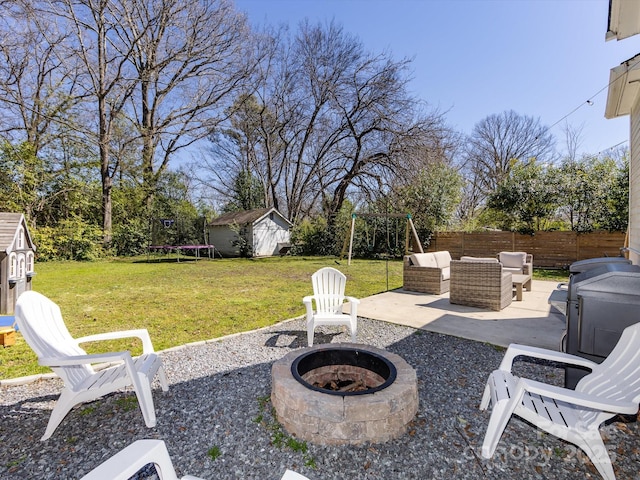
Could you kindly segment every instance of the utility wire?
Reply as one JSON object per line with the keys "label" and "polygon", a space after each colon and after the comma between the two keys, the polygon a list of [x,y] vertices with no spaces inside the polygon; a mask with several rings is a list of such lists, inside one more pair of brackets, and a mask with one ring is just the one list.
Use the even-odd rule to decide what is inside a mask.
{"label": "utility wire", "polygon": [[628,143],[629,140],[627,139],[624,140],[612,146],[602,150],[599,153],[598,151],[598,155],[602,154],[619,146],[625,143]]}
{"label": "utility wire", "polygon": [[[625,72],[624,72],[608,82],[607,84],[590,97],[584,102],[580,104],[572,110],[550,126],[545,129],[542,133],[542,135],[567,118],[585,105],[593,105],[593,99],[605,90],[607,89],[627,72]],[[627,68],[627,71],[631,70],[639,64],[640,64],[640,57],[637,61]],[[625,142],[622,142],[609,148],[610,149],[615,147]]]}

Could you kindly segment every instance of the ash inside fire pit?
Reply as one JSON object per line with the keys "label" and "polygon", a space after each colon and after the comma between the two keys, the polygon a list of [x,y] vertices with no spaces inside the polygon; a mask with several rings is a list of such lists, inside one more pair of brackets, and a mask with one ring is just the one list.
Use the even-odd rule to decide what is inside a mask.
{"label": "ash inside fire pit", "polygon": [[312,351],[302,355],[295,360],[292,365],[292,373],[294,378],[313,390],[335,395],[356,395],[369,394],[383,389],[393,383],[397,374],[394,365],[385,358],[375,353],[358,349],[341,347],[325,350]]}

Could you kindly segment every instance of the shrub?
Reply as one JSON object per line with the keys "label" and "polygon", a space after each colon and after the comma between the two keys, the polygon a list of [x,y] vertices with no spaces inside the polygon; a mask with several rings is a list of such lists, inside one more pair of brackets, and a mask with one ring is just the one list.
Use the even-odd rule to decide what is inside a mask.
{"label": "shrub", "polygon": [[119,225],[114,228],[112,240],[112,247],[116,255],[123,256],[132,256],[141,254],[146,251],[148,240],[148,232],[149,228],[141,221],[136,219],[131,221],[127,221]]}
{"label": "shrub", "polygon": [[40,261],[53,260],[93,260],[104,255],[104,251],[102,247],[102,233],[100,228],[77,218],[63,220],[53,227],[41,227],[34,230],[34,241],[36,245],[36,252]]}
{"label": "shrub", "polygon": [[36,246],[36,256],[38,261],[49,261],[57,259],[57,253],[55,243],[55,230],[53,227],[43,227],[35,228],[31,230],[34,243]]}
{"label": "shrub", "polygon": [[292,250],[292,254],[303,255],[315,255],[328,256],[340,254],[339,247],[337,247],[335,234],[330,230],[325,219],[320,216],[310,220],[306,219],[293,229],[291,235],[291,239],[294,246]]}

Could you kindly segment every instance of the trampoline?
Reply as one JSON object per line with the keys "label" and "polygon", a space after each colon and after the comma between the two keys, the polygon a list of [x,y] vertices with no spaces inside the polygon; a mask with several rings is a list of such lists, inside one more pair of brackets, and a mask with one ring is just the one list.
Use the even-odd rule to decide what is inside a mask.
{"label": "trampoline", "polygon": [[188,251],[194,251],[196,261],[201,258],[201,251],[206,249],[206,255],[210,258],[214,258],[215,249],[214,245],[152,245],[148,247],[149,252],[153,251],[156,252],[163,252],[167,254],[175,252],[177,255],[177,260],[179,263],[181,253]]}

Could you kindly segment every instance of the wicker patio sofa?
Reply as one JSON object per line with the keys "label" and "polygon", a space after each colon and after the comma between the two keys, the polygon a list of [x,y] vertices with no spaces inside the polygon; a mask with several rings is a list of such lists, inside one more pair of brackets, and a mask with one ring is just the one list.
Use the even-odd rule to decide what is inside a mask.
{"label": "wicker patio sofa", "polygon": [[403,287],[405,290],[440,295],[449,291],[450,281],[450,269],[449,265],[451,258],[449,251],[440,251],[438,252],[421,253],[404,256],[403,269]]}
{"label": "wicker patio sofa", "polygon": [[533,255],[525,252],[510,252],[504,251],[497,254],[497,258],[500,263],[502,263],[504,271],[508,271],[514,274],[533,275]]}
{"label": "wicker patio sofa", "polygon": [[451,260],[450,265],[450,303],[489,309],[499,311],[511,304],[513,296],[512,273],[504,271],[501,263],[495,258],[463,257],[459,260]]}

